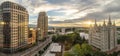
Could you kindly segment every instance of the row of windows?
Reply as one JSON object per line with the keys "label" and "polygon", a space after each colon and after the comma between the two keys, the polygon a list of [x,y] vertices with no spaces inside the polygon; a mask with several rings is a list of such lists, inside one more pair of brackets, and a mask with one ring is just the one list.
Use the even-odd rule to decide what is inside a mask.
{"label": "row of windows", "polygon": [[12,15],[15,16],[16,16],[16,14],[28,15],[27,14],[27,13],[23,11],[13,10],[4,10],[2,11],[3,13],[8,12],[12,12]]}
{"label": "row of windows", "polygon": [[19,5],[8,2],[2,4],[2,8],[10,8],[10,7],[18,10],[25,11],[26,9]]}

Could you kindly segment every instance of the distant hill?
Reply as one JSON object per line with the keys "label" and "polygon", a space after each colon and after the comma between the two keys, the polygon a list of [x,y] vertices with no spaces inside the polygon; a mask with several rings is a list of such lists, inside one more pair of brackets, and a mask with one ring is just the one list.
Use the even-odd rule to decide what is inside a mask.
{"label": "distant hill", "polygon": [[[38,25],[30,24],[29,23],[29,27],[32,28],[36,28],[37,26]],[[50,30],[54,28],[53,26],[48,26],[48,30]]]}
{"label": "distant hill", "polygon": [[38,25],[30,24],[29,23],[29,27],[32,28],[36,28],[37,26]]}

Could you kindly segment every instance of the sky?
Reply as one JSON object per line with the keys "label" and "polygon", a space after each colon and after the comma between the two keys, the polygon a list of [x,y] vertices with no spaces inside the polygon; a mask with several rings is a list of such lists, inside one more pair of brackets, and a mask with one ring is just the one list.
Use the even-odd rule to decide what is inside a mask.
{"label": "sky", "polygon": [[88,27],[90,23],[91,24],[94,24],[94,20],[96,19],[98,23],[98,24],[102,24],[105,19],[107,25],[107,23],[109,14],[111,17],[112,22],[115,21],[117,26],[120,26],[120,0],[0,0],[0,4],[5,1],[11,1],[19,4],[23,6],[28,10],[29,14],[29,24],[35,25],[37,24],[38,14],[38,13],[42,11],[46,11],[46,12],[48,16],[48,20],[49,26],[60,27]]}

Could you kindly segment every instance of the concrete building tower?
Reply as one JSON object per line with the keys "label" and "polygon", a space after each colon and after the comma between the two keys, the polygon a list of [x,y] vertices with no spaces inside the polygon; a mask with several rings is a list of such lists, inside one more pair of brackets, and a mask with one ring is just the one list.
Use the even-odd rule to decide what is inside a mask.
{"label": "concrete building tower", "polygon": [[28,13],[26,9],[27,8],[25,8],[22,6],[12,2],[8,1],[4,2],[3,2],[0,7],[1,7],[0,9],[0,13],[2,16],[0,20],[1,21],[0,28],[0,47],[4,53],[5,52],[10,53],[18,50],[26,46],[27,45],[28,31]]}
{"label": "concrete building tower", "polygon": [[40,12],[38,17],[37,26],[37,38],[38,40],[42,40],[47,37],[48,29],[48,17],[46,13],[47,12]]}

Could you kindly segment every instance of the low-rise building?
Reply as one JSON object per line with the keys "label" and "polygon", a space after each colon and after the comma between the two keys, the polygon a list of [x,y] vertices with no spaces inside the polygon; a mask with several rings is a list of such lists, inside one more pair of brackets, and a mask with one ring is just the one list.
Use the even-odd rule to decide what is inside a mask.
{"label": "low-rise building", "polygon": [[62,46],[58,43],[52,43],[46,52],[43,56],[62,56]]}
{"label": "low-rise building", "polygon": [[32,28],[29,28],[29,35],[28,40],[28,44],[35,44],[36,42],[36,30]]}

